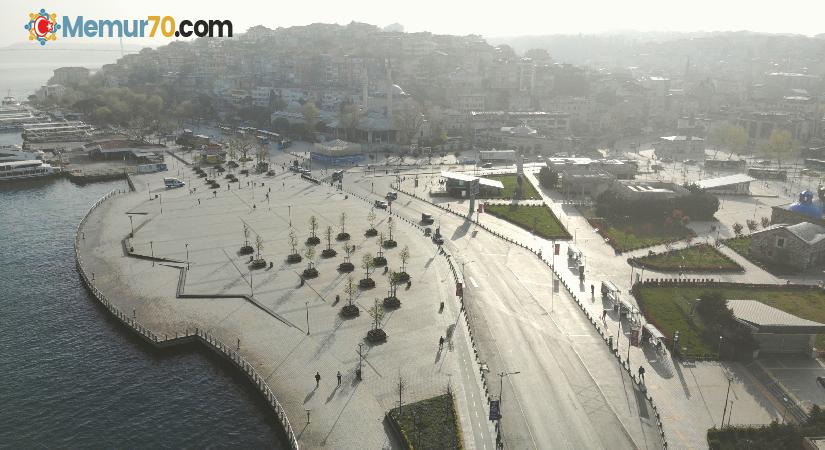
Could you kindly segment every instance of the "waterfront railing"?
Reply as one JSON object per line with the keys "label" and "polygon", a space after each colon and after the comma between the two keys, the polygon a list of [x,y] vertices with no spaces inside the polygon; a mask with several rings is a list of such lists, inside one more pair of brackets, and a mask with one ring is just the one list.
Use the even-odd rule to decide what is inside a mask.
{"label": "waterfront railing", "polygon": [[193,331],[188,329],[172,338],[165,336],[161,337],[141,324],[134,313],[130,316],[122,311],[107,298],[93,283],[94,279],[90,279],[86,272],[79,249],[83,233],[82,229],[92,212],[112,197],[126,192],[122,190],[112,190],[94,203],[77,226],[75,237],[75,256],[77,270],[85,286],[96,300],[119,321],[134,331],[145,341],[157,348],[163,348],[187,343],[195,340],[229,360],[238,367],[263,395],[269,405],[275,413],[286,435],[291,449],[298,450],[299,446],[293,429],[284,409],[267,383],[265,378],[259,374],[253,365],[234,348],[226,345],[216,337],[206,331],[197,328]]}

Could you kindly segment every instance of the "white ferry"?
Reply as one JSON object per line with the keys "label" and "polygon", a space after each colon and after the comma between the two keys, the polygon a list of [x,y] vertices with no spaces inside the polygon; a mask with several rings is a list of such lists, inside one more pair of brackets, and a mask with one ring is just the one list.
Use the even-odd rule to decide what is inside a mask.
{"label": "white ferry", "polygon": [[0,162],[0,182],[27,180],[52,176],[60,173],[60,168],[54,167],[39,160],[27,160],[23,161],[18,161]]}
{"label": "white ferry", "polygon": [[20,146],[14,145],[0,145],[0,163],[14,161],[37,160],[42,160],[44,156],[44,152],[40,151],[24,151]]}

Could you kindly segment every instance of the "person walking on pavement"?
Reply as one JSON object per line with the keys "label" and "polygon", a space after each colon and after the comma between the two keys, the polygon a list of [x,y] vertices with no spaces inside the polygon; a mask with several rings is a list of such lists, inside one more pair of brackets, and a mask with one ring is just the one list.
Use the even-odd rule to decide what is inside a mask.
{"label": "person walking on pavement", "polygon": [[607,309],[603,309],[603,313],[601,318],[603,323],[606,324],[606,319]]}
{"label": "person walking on pavement", "polygon": [[442,335],[439,339],[439,350],[443,348],[444,338]]}
{"label": "person walking on pavement", "polygon": [[641,364],[638,370],[639,377],[641,382],[644,384],[645,382],[644,373],[645,375],[645,369]]}
{"label": "person walking on pavement", "polygon": [[316,388],[318,387],[320,383],[321,377],[319,372],[316,372],[315,378],[316,382]]}
{"label": "person walking on pavement", "polygon": [[341,384],[342,378],[342,375],[340,371],[337,372],[337,376],[338,386],[342,385]]}

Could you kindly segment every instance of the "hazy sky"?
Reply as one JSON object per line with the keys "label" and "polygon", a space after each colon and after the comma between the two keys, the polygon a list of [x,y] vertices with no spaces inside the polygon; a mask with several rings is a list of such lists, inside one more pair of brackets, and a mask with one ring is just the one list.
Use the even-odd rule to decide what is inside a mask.
{"label": "hazy sky", "polygon": [[[825,11],[825,0],[785,0],[780,2],[749,0],[688,0],[678,1],[656,0],[531,0],[509,1],[473,0],[420,0],[405,2],[382,0],[219,1],[209,0],[149,0],[109,1],[91,0],[40,1],[0,0],[0,46],[27,41],[27,33],[23,28],[29,13],[44,8],[59,15],[82,15],[88,19],[127,19],[144,18],[148,15],[171,15],[178,21],[185,19],[232,19],[236,33],[258,23],[272,28],[321,22],[348,23],[353,20],[383,26],[395,22],[401,23],[407,31],[428,31],[447,34],[481,34],[487,36],[505,36],[565,33],[594,33],[621,29],[645,31],[689,31],[746,30],[779,33],[796,33],[810,35],[825,32],[822,18]],[[158,45],[169,39],[156,39]],[[93,39],[103,42],[107,39]]]}

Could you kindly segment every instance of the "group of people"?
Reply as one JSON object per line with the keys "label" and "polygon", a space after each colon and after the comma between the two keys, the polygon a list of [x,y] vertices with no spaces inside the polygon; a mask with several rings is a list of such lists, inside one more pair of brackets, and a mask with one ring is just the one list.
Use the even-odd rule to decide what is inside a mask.
{"label": "group of people", "polygon": [[[315,378],[316,382],[316,388],[318,388],[320,384],[321,378],[320,372],[316,372]],[[337,371],[337,376],[336,374],[337,380],[337,386],[340,386],[342,382],[342,375],[340,371]]]}

